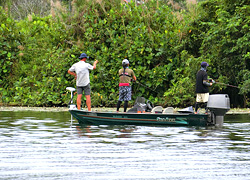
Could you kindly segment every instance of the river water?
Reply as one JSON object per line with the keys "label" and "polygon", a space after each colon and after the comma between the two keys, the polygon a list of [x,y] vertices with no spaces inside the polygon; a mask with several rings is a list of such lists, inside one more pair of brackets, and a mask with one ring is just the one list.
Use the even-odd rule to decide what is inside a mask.
{"label": "river water", "polygon": [[9,180],[30,180],[45,179],[65,180],[69,179],[94,180],[158,180],[162,179],[171,180],[250,180],[250,115],[226,115],[224,126],[220,128],[192,127],[163,127],[141,126],[96,126],[80,127],[75,119],[72,121],[69,112],[40,112],[24,111],[18,112],[0,111],[0,179]]}

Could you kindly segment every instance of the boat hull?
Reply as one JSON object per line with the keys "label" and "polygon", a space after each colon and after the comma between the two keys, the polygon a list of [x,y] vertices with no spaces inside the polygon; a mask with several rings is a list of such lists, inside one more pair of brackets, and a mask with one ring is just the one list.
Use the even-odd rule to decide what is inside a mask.
{"label": "boat hull", "polygon": [[150,125],[173,126],[207,126],[208,124],[208,115],[204,114],[164,114],[158,113],[154,114],[150,113],[124,113],[102,112],[90,112],[81,110],[73,109],[74,110],[69,110],[73,117],[78,120],[79,124],[83,124],[106,125]]}

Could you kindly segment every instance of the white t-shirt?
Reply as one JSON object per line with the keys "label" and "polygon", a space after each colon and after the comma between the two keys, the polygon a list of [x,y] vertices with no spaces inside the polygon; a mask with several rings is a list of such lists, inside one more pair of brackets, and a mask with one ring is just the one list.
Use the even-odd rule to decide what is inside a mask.
{"label": "white t-shirt", "polygon": [[72,65],[73,66],[69,69],[71,72],[75,72],[77,76],[76,82],[76,86],[85,86],[89,84],[90,83],[89,74],[89,70],[93,70],[93,66],[90,64],[83,61],[80,61],[76,63]]}

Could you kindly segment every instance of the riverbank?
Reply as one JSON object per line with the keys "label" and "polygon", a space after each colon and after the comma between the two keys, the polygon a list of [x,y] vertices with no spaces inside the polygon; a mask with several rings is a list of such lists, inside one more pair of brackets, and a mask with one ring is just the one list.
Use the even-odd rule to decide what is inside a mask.
{"label": "riverbank", "polygon": [[[10,106],[1,106],[0,109],[0,111],[37,111],[44,112],[42,111],[56,112],[60,112],[67,111],[70,109],[67,107],[26,107]],[[92,111],[102,111],[106,112],[111,111],[116,111],[116,109],[114,108],[108,108],[105,107],[101,108],[92,108]]]}
{"label": "riverbank", "polygon": [[[9,106],[1,106],[0,109],[0,111],[38,111],[42,112],[46,111],[53,112],[59,112],[68,111],[68,107],[27,107]],[[228,113],[226,114],[250,114],[250,109],[248,108],[233,108],[229,110],[231,111],[226,112]],[[116,111],[116,109],[114,108],[98,107],[100,108],[92,108],[92,111],[112,112]],[[176,107],[176,111],[178,110]],[[123,109],[124,108],[120,109],[123,110]]]}

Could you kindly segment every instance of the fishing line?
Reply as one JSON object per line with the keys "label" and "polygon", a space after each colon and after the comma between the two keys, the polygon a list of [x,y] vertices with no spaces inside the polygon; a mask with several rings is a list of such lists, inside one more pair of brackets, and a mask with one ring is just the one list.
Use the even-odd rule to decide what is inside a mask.
{"label": "fishing line", "polygon": [[143,84],[137,81],[134,81],[137,83],[142,86],[143,86],[148,89],[158,94],[159,93],[154,90]]}

